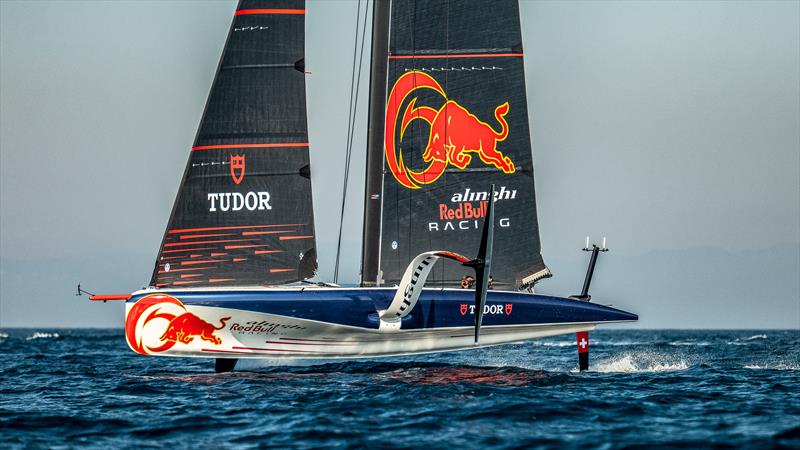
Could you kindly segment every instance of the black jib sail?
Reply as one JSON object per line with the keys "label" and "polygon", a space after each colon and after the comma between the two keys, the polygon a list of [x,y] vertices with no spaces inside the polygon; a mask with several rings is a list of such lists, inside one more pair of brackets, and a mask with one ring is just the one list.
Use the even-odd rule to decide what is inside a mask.
{"label": "black jib sail", "polygon": [[[373,80],[370,131],[382,128],[382,139],[370,139],[367,181],[364,264],[362,270],[362,285],[391,284],[399,282],[407,265],[417,254],[431,250],[449,250],[471,256],[477,251],[491,183],[497,184],[493,276],[495,288],[511,289],[530,285],[549,274],[541,258],[528,119],[519,12],[516,0],[493,1],[475,0],[446,1],[405,0],[391,2],[389,48],[373,49],[373,55],[383,53],[385,59],[373,60],[373,78],[387,72],[385,90]],[[445,286],[459,284],[466,272],[459,264],[438,264],[429,281]],[[380,44],[382,30],[376,25],[373,42]],[[381,218],[379,226],[368,219],[377,215]],[[369,188],[381,180],[382,191]],[[376,154],[382,158],[382,169],[374,161]],[[384,123],[376,123],[377,108]]]}
{"label": "black jib sail", "polygon": [[151,282],[156,287],[281,284],[311,277],[316,269],[316,259],[308,148],[304,68],[304,36],[305,8],[303,0],[258,1],[242,0],[238,6],[161,247]]}

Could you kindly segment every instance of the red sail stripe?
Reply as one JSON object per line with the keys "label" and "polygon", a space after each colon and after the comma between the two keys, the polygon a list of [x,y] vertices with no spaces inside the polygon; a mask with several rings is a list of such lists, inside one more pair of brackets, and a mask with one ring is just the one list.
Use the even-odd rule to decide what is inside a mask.
{"label": "red sail stripe", "polygon": [[254,228],[286,227],[298,226],[302,226],[306,224],[272,224],[268,225],[260,225],[238,226],[212,227],[202,228],[198,228],[176,229],[167,231],[170,234],[203,231],[228,230]]}
{"label": "red sail stripe", "polygon": [[180,263],[181,266],[186,265],[191,265],[204,264],[213,263],[226,262],[226,260],[202,260],[198,261],[185,261]]}
{"label": "red sail stripe", "polygon": [[216,249],[213,247],[204,247],[200,248],[179,249],[169,250],[163,250],[162,253],[179,253],[204,250],[211,250]]}
{"label": "red sail stripe", "polygon": [[200,146],[192,147],[192,151],[227,149],[261,148],[275,148],[298,147],[306,148],[310,146],[308,142],[303,143],[276,143],[254,144],[237,144],[215,145]]}
{"label": "red sail stripe", "polygon": [[233,262],[239,262],[247,260],[247,258],[233,258]]}
{"label": "red sail stripe", "polygon": [[315,237],[312,235],[306,235],[304,236],[280,236],[279,239],[282,240],[286,240],[305,239],[309,239]]}
{"label": "red sail stripe", "polygon": [[231,239],[219,240],[201,241],[172,243],[168,243],[164,244],[165,247],[184,246],[188,245],[207,244],[212,244],[230,242],[234,242],[253,241],[254,239],[251,238],[247,239]]}
{"label": "red sail stripe", "polygon": [[305,9],[272,9],[260,8],[258,9],[249,9],[239,10],[235,12],[235,16],[244,15],[305,15]]}
{"label": "red sail stripe", "polygon": [[189,268],[179,269],[172,269],[169,271],[165,271],[161,270],[157,273],[161,274],[165,274],[175,272],[193,271],[197,270],[210,269],[214,268],[214,266],[206,266],[202,267]]}
{"label": "red sail stripe", "polygon": [[481,53],[479,54],[430,54],[408,55],[390,55],[388,59],[430,59],[453,58],[477,58],[500,57],[523,57],[524,53]]}
{"label": "red sail stripe", "polygon": [[264,244],[255,244],[251,245],[228,245],[224,246],[224,250],[239,249],[250,248],[263,247],[267,247],[270,245]]}
{"label": "red sail stripe", "polygon": [[241,234],[244,236],[258,235],[275,234],[289,233],[295,231],[293,230],[279,230],[275,231],[252,231],[242,232]]}
{"label": "red sail stripe", "polygon": [[219,253],[213,252],[209,255],[212,257],[223,256],[227,255],[227,253]]}
{"label": "red sail stripe", "polygon": [[272,273],[276,273],[291,272],[295,270],[296,269],[290,269],[284,268],[282,269],[269,269],[269,272]]}
{"label": "red sail stripe", "polygon": [[233,233],[211,233],[213,234],[209,234],[187,235],[183,235],[178,238],[182,240],[187,239],[191,239],[207,237],[231,236],[235,236],[237,234]]}
{"label": "red sail stripe", "polygon": [[204,255],[200,254],[192,254],[188,257],[193,258],[201,257]]}
{"label": "red sail stripe", "polygon": [[258,255],[259,254],[267,254],[283,252],[284,251],[278,250],[256,250],[255,249],[254,254]]}
{"label": "red sail stripe", "polygon": [[231,281],[235,281],[235,278],[211,278],[210,277],[209,282],[213,283]]}
{"label": "red sail stripe", "polygon": [[176,285],[183,285],[192,284],[201,283],[201,281],[176,281],[171,283],[171,284]]}
{"label": "red sail stripe", "polygon": [[180,278],[184,279],[185,278],[194,278],[196,277],[203,276],[202,272],[197,274],[181,274]]}

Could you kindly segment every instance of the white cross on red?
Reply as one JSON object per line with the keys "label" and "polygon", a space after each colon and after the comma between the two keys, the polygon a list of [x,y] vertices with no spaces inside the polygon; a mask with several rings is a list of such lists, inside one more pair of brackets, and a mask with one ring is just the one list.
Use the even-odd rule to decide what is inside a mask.
{"label": "white cross on red", "polygon": [[581,339],[579,343],[579,347],[582,349],[586,348],[588,344],[588,343],[585,338],[581,338]]}

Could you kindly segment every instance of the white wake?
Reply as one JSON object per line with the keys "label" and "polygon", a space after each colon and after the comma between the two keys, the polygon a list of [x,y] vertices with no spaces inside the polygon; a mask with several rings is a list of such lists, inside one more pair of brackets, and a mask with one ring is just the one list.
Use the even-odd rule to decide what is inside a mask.
{"label": "white wake", "polygon": [[590,370],[594,372],[603,373],[646,373],[669,372],[689,369],[690,363],[681,358],[676,359],[671,357],[660,354],[654,354],[647,352],[637,352],[635,353],[627,353],[609,358],[590,363]]}
{"label": "white wake", "polygon": [[26,337],[26,340],[31,341],[29,340],[44,339],[50,339],[59,338],[59,334],[57,333],[56,333],[35,332],[33,335]]}

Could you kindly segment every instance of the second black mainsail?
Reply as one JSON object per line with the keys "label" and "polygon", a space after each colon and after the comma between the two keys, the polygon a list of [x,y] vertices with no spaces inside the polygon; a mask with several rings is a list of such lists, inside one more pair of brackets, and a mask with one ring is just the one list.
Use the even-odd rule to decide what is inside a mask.
{"label": "second black mainsail", "polygon": [[154,287],[283,284],[312,276],[316,269],[316,259],[307,130],[304,63],[304,40],[305,6],[303,0],[258,1],[242,0],[238,5],[224,50],[161,247],[151,281]]}
{"label": "second black mainsail", "polygon": [[[529,286],[549,273],[541,256],[534,187],[519,11],[517,0],[490,2],[479,0],[451,1],[403,0],[391,2],[388,53],[385,61],[373,61],[373,76],[388,65],[385,90],[372,88],[372,107],[383,106],[382,170],[378,174],[374,159],[376,142],[370,141],[367,181],[366,217],[380,216],[379,232],[365,226],[365,245],[362,285],[397,284],[409,262],[417,255],[427,250],[450,250],[471,256],[477,249],[491,184],[497,184],[494,285],[505,289]],[[468,271],[456,264],[439,264],[428,280],[446,286],[459,284]],[[382,179],[381,193],[368,189]]]}

